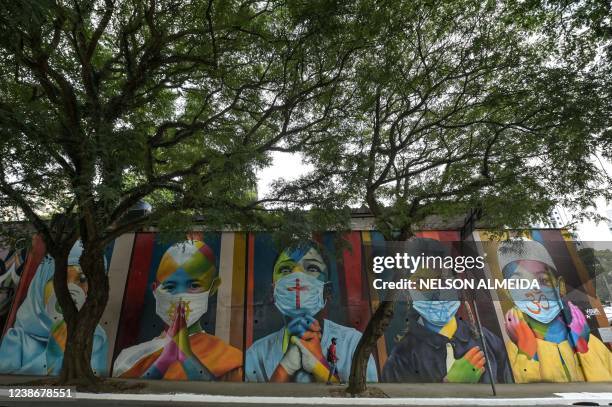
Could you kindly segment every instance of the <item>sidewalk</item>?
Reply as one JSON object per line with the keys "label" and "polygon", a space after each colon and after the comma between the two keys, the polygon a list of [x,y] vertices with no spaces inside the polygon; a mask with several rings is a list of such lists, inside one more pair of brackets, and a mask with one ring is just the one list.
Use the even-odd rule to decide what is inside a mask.
{"label": "sidewalk", "polygon": [[[206,401],[221,404],[280,404],[297,405],[302,404],[369,405],[456,405],[460,404],[483,405],[570,405],[578,402],[593,401],[595,405],[607,405],[612,402],[612,383],[548,383],[526,384],[497,384],[497,396],[493,396],[490,385],[480,384],[403,384],[381,383],[372,384],[368,387],[379,389],[382,398],[352,399],[342,398],[344,386],[327,386],[323,384],[295,384],[204,382],[169,381],[154,381],[110,379],[128,383],[142,383],[143,387],[126,394],[101,395],[78,393],[79,398],[95,400],[130,400],[198,402]],[[14,385],[23,385],[40,377],[0,375],[0,385],[5,389]]]}

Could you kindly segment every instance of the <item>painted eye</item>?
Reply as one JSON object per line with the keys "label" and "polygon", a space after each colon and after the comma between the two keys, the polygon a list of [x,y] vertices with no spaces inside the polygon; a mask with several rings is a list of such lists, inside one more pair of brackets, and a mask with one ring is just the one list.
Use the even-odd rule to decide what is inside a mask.
{"label": "painted eye", "polygon": [[201,288],[202,287],[200,283],[196,281],[192,282],[191,281],[190,288],[195,289]]}
{"label": "painted eye", "polygon": [[162,285],[163,289],[169,291],[173,291],[175,288],[175,284],[173,283],[163,283]]}
{"label": "painted eye", "polygon": [[285,274],[287,274],[291,272],[292,268],[289,266],[283,266],[279,268],[279,272]]}
{"label": "painted eye", "polygon": [[84,273],[81,273],[79,276],[79,283],[83,284],[87,282],[87,278]]}
{"label": "painted eye", "polygon": [[549,275],[547,275],[539,279],[540,285],[543,286],[549,287],[553,287],[554,283],[553,282],[553,278]]}
{"label": "painted eye", "polygon": [[321,270],[318,266],[314,265],[309,265],[306,270],[311,273],[320,273],[321,271]]}

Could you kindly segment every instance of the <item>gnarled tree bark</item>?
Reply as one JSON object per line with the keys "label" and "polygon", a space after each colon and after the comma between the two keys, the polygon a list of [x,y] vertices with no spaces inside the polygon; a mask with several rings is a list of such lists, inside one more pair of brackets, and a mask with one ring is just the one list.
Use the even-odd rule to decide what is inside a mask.
{"label": "gnarled tree bark", "polygon": [[[379,338],[383,335],[393,316],[395,301],[391,300],[382,301],[372,316],[361,338],[353,355],[349,384],[347,392],[353,395],[359,394],[366,391],[366,378],[368,360],[370,355],[374,349]],[[391,290],[392,292],[398,290]]]}
{"label": "gnarled tree bark", "polygon": [[[383,336],[393,317],[395,304],[398,294],[398,290],[386,290],[384,299],[379,304],[367,325],[353,354],[349,384],[346,391],[353,395],[364,393],[367,388],[367,366],[369,358],[376,346],[378,339]],[[406,241],[414,236],[412,229],[412,225],[406,225],[398,230],[396,239],[400,241]],[[395,272],[392,278],[396,281],[404,276],[404,272]],[[389,233],[385,234],[385,241],[391,241],[393,238],[393,232],[390,228]]]}
{"label": "gnarled tree bark", "polygon": [[103,250],[96,245],[88,242],[83,242],[84,248],[80,260],[81,269],[87,278],[88,287],[86,301],[80,310],[76,307],[68,289],[67,272],[69,250],[57,250],[53,253],[55,269],[54,278],[54,287],[58,301],[61,307],[67,330],[67,335],[62,368],[59,379],[60,383],[66,385],[76,385],[95,389],[99,383],[99,372],[94,372],[91,366],[91,359],[95,330],[105,308],[108,299],[109,287],[104,265]]}

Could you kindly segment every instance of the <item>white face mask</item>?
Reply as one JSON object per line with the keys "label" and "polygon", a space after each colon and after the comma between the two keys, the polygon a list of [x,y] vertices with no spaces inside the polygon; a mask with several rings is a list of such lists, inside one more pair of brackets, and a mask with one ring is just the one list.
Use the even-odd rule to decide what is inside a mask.
{"label": "white face mask", "polygon": [[169,327],[172,323],[174,318],[174,314],[177,306],[181,300],[185,303],[186,319],[186,323],[188,327],[199,321],[206,312],[208,307],[209,291],[198,293],[188,293],[172,294],[167,291],[160,285],[153,293],[156,300],[156,313]]}
{"label": "white face mask", "polygon": [[[63,319],[63,315],[61,311],[61,308],[58,303],[54,292],[50,297],[45,307],[47,313],[53,321],[57,321]],[[80,310],[84,304],[86,299],[86,295],[82,288],[77,285],[72,283],[68,283],[68,289],[77,309]]]}
{"label": "white face mask", "polygon": [[302,272],[294,272],[276,281],[274,288],[274,302],[276,306],[283,315],[291,317],[306,315],[314,316],[325,306],[324,295],[324,283],[315,277]]}
{"label": "white face mask", "polygon": [[558,287],[541,286],[539,290],[535,289],[523,290],[518,289],[510,291],[511,296],[517,308],[534,319],[545,324],[549,323],[559,315],[563,306],[560,300],[560,293]]}

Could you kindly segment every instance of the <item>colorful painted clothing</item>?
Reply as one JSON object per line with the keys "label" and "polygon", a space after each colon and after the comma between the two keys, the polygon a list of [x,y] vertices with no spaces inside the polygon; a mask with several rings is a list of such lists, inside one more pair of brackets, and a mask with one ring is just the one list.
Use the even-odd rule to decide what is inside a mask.
{"label": "colorful painted clothing", "polygon": [[536,337],[536,355],[532,358],[520,351],[514,342],[508,341],[506,345],[508,355],[516,383],[543,382],[607,381],[612,381],[612,353],[595,335],[589,334],[586,347],[589,349],[583,353],[578,353],[574,351],[568,338],[568,330],[562,318],[559,317],[547,324],[540,323],[530,318],[527,318],[528,325]]}
{"label": "colorful painted clothing", "polygon": [[[7,331],[2,340],[0,347],[0,372],[10,374],[37,375],[58,375],[62,367],[66,335],[65,324],[63,320],[54,321],[47,312],[44,297],[45,286],[54,276],[54,264],[53,259],[47,256],[43,260],[29,286],[27,294],[16,315],[14,326]],[[108,348],[106,332],[98,325],[94,333],[91,366],[95,374],[102,376],[108,376],[107,358]],[[76,246],[70,253],[68,265],[78,264],[82,248]]]}
{"label": "colorful painted clothing", "polygon": [[[245,364],[246,374],[246,381],[255,382],[268,382],[276,369],[284,354],[285,326],[279,330],[256,341],[252,345],[247,351]],[[348,381],[353,353],[361,337],[361,333],[355,329],[337,324],[325,318],[323,325],[321,343],[321,348],[326,349],[330,346],[332,338],[337,338],[336,346],[342,359],[337,364],[338,374],[342,382]],[[367,382],[377,382],[376,366],[373,357],[370,356],[367,369]],[[294,376],[294,382],[306,383],[315,381],[311,374],[300,369]]]}
{"label": "colorful painted clothing", "polygon": [[[242,381],[242,352],[224,342],[220,339],[204,332],[197,332],[189,336],[190,349],[199,360],[214,376],[217,381]],[[150,341],[139,344],[123,350],[116,359],[113,370],[113,377],[132,378],[144,378],[145,373],[154,363],[161,354],[167,339],[162,336]],[[170,365],[163,377],[164,380],[188,380],[187,375],[179,361]]]}
{"label": "colorful painted clothing", "polygon": [[[476,346],[482,347],[480,340],[472,337],[469,325],[461,320],[456,320],[456,330],[450,338],[441,333],[435,332],[418,322],[412,323],[410,331],[395,347],[384,365],[382,373],[382,382],[441,382],[447,376],[447,344],[452,345],[455,360],[461,358],[471,349]],[[490,364],[495,382],[511,384],[512,380],[506,360],[503,343],[499,338],[487,329],[483,327],[483,335],[487,347],[486,357]],[[485,370],[480,379],[480,383],[490,383],[490,375]]]}

